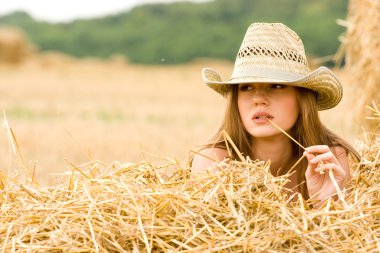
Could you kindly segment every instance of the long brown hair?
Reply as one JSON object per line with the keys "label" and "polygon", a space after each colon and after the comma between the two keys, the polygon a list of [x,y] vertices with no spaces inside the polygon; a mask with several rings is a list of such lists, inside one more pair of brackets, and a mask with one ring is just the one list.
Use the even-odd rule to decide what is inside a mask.
{"label": "long brown hair", "polygon": [[[359,155],[355,149],[347,142],[329,130],[321,123],[316,102],[316,95],[313,91],[303,88],[297,88],[297,95],[300,111],[295,124],[289,132],[290,135],[298,141],[305,147],[316,145],[327,145],[331,147],[336,146],[343,147],[347,153],[357,159],[359,159]],[[204,146],[209,147],[227,148],[225,140],[223,136],[223,131],[226,131],[241,153],[245,157],[250,156],[252,152],[252,145],[250,136],[244,126],[239,113],[237,100],[238,98],[238,85],[233,85],[227,95],[227,101],[224,119],[218,131],[211,139],[209,143]],[[304,158],[296,167],[298,190],[305,199],[309,199],[305,176],[308,163]],[[296,162],[303,154],[304,150],[292,141],[293,158]],[[232,150],[232,157],[238,160],[238,156],[234,150]],[[253,156],[249,158],[255,159]]]}

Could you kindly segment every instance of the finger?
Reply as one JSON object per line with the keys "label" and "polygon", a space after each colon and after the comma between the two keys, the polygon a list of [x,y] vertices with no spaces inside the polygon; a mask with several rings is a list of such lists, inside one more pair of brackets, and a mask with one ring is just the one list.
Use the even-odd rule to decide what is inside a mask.
{"label": "finger", "polygon": [[306,170],[305,175],[306,178],[310,178],[314,176],[314,175],[318,173],[315,171],[315,168],[313,168],[310,166],[308,166]]}
{"label": "finger", "polygon": [[309,162],[316,157],[315,156],[315,155],[312,154],[306,151],[302,154],[307,158],[307,159]]}
{"label": "finger", "polygon": [[306,170],[305,174],[306,178],[311,177],[312,177],[317,174],[319,174],[319,172],[316,172],[317,165],[315,164],[310,164],[310,162]]}
{"label": "finger", "polygon": [[307,152],[312,153],[325,153],[331,151],[329,147],[330,146],[324,145],[313,145],[315,146],[310,146],[305,149]]}
{"label": "finger", "polygon": [[329,163],[325,164],[322,164],[315,169],[315,172],[318,173],[323,174],[327,173],[331,170],[337,180],[343,180],[346,176],[346,172],[338,165],[334,163]]}
{"label": "finger", "polygon": [[316,164],[321,162],[324,163],[329,162],[333,163],[337,163],[337,159],[336,158],[332,152],[328,152],[316,156],[310,160],[308,161],[311,163]]}

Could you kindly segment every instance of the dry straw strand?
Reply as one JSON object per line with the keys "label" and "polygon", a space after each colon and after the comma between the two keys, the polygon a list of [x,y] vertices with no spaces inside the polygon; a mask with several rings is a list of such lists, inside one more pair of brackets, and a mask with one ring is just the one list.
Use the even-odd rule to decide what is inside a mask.
{"label": "dry straw strand", "polygon": [[275,123],[271,120],[268,118],[266,119],[275,127],[283,133],[288,137],[294,142],[298,145],[304,150],[306,150],[306,148],[304,147],[297,141],[282,129]]}

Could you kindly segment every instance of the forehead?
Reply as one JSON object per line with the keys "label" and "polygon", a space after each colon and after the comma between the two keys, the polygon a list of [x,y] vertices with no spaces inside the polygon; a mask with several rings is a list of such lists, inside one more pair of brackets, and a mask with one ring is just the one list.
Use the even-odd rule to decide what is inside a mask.
{"label": "forehead", "polygon": [[241,83],[237,85],[233,85],[235,86],[234,89],[239,92],[240,88],[239,87],[249,86],[255,89],[268,89],[277,88],[273,86],[275,85],[280,85],[286,87],[286,89],[281,89],[279,90],[295,93],[299,93],[299,90],[300,88],[296,86],[288,85],[280,83]]}
{"label": "forehead", "polygon": [[272,86],[276,84],[284,86],[288,86],[289,85],[278,83],[240,83],[239,86],[245,85],[254,86],[259,86],[257,87],[264,86],[262,87],[268,86]]}
{"label": "forehead", "polygon": [[247,85],[252,86],[256,86],[260,87],[261,86],[263,87],[268,86],[279,85],[283,86],[290,87],[297,89],[300,87],[295,86],[282,83],[278,83],[274,82],[272,83],[239,83],[238,86]]}

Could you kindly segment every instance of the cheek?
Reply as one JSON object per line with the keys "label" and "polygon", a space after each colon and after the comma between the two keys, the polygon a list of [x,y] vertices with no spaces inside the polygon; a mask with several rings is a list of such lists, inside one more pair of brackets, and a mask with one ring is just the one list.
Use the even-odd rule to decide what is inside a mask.
{"label": "cheek", "polygon": [[238,105],[238,110],[241,118],[244,119],[244,115],[246,114],[249,109],[249,102],[243,97],[239,96],[238,99],[237,103]]}
{"label": "cheek", "polygon": [[251,99],[248,97],[243,96],[239,96],[238,99],[237,103],[238,107],[239,114],[240,116],[240,118],[244,123],[247,119],[247,115],[248,117],[250,116],[249,114],[251,110]]}
{"label": "cheek", "polygon": [[295,123],[298,117],[300,110],[298,102],[296,98],[297,97],[293,97],[286,100],[284,104],[284,108],[287,108],[288,112],[287,115],[289,115],[288,119],[290,120],[293,125]]}

